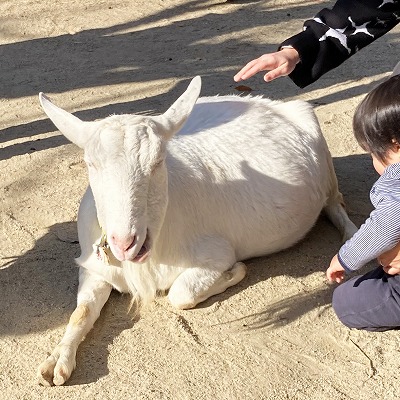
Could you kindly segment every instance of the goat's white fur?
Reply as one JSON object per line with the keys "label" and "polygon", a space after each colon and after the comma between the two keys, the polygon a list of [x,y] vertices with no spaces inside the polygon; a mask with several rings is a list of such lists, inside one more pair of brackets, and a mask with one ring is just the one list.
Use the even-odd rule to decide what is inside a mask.
{"label": "goat's white fur", "polygon": [[[279,251],[301,240],[314,224],[321,210],[325,210],[344,238],[350,237],[356,229],[342,207],[342,196],[339,192],[330,154],[311,106],[299,100],[285,103],[256,97],[227,96],[199,98],[201,79],[196,76],[182,96],[161,116],[118,115],[94,122],[85,122],[54,105],[41,93],[40,100],[45,112],[67,138],[84,149],[89,171],[90,186],[82,200],[78,217],[78,227],[81,255],[77,260],[80,270],[77,307],[72,315],[63,338],[51,355],[39,367],[38,376],[41,383],[61,385],[69,378],[75,366],[75,356],[78,345],[92,327],[108,297],[112,288],[138,296],[144,302],[154,298],[157,290],[168,290],[169,302],[181,309],[190,308],[242,280],[246,271],[242,260]],[[110,265],[106,265],[96,257],[93,247],[104,229],[111,248]]]}

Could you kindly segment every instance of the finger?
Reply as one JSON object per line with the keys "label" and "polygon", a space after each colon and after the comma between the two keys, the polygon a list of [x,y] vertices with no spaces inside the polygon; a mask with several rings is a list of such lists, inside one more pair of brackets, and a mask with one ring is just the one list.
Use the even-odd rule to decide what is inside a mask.
{"label": "finger", "polygon": [[274,80],[279,77],[283,76],[282,74],[278,73],[276,73],[276,70],[273,70],[264,75],[264,81],[266,82],[270,82]]}
{"label": "finger", "polygon": [[234,76],[234,80],[237,82],[241,80],[244,80],[250,77],[256,73],[256,72],[250,75],[248,73],[258,61],[258,59],[254,60],[253,60],[248,63]]}
{"label": "finger", "polygon": [[382,269],[385,270],[383,271],[387,273],[387,271],[388,271],[390,267],[388,266],[383,266],[381,263]]}
{"label": "finger", "polygon": [[340,283],[342,279],[338,276],[335,275],[337,274],[332,273],[334,274],[327,274],[327,278],[330,283],[335,283],[333,282]]}
{"label": "finger", "polygon": [[396,275],[400,273],[400,270],[398,268],[390,267],[392,266],[388,266],[383,268],[386,273],[390,275]]}
{"label": "finger", "polygon": [[277,66],[277,60],[269,54],[260,57],[248,63],[236,76],[240,75],[240,79],[245,80],[262,71],[274,70]]}
{"label": "finger", "polygon": [[326,272],[326,277],[329,282],[332,282],[333,280],[332,276],[329,270],[329,268]]}
{"label": "finger", "polygon": [[267,69],[264,64],[260,63],[255,63],[255,64],[251,66],[241,75],[241,79],[244,80],[245,80],[253,76],[258,73]]}
{"label": "finger", "polygon": [[391,271],[392,270],[390,266],[386,266],[388,267],[384,267],[383,269],[385,273],[390,275],[392,274]]}
{"label": "finger", "polygon": [[290,74],[294,68],[290,69],[288,63],[283,63],[281,65],[265,74],[264,79],[267,82],[271,81],[279,77],[286,76]]}

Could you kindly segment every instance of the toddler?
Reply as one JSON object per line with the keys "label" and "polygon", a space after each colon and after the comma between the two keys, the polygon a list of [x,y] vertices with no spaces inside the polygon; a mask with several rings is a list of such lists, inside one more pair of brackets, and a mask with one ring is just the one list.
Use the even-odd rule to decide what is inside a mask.
{"label": "toddler", "polygon": [[[381,176],[372,187],[370,194],[371,201],[375,208],[365,222],[351,239],[346,242],[332,260],[326,273],[328,281],[342,283],[345,272],[353,272],[392,249],[400,242],[400,75],[395,75],[378,86],[365,97],[356,110],[353,121],[353,128],[356,139],[362,148],[371,154],[374,167]],[[389,265],[384,267],[380,266],[364,275],[352,278],[335,289],[333,296],[332,305],[339,319],[342,323],[351,328],[381,331],[400,327],[400,269]]]}

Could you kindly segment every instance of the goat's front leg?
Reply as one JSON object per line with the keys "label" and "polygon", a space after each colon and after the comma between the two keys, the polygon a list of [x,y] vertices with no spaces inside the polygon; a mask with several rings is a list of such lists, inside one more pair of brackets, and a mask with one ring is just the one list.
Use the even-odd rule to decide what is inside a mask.
{"label": "goat's front leg", "polygon": [[185,269],[172,284],[168,294],[169,300],[173,306],[182,309],[187,309],[192,308],[214,295],[222,293],[228,288],[237,284],[246,276],[246,267],[244,263],[240,262],[236,262],[235,252],[229,242],[222,238],[218,237],[202,237],[193,247],[194,251],[193,266]]}
{"label": "goat's front leg", "polygon": [[241,262],[237,262],[230,268],[223,272],[212,270],[206,268],[198,267],[189,268],[179,275],[170,288],[168,296],[170,303],[175,307],[181,309],[190,309],[214,295],[222,293],[228,288],[237,284],[246,276],[246,268],[245,264]]}
{"label": "goat's front leg", "polygon": [[40,364],[37,375],[40,384],[48,386],[53,385],[62,385],[68,380],[76,365],[76,352],[79,345],[86,335],[91,329],[99,316],[101,310],[109,297],[112,287],[98,276],[81,268],[80,270],[78,294],[77,299],[77,306],[71,316],[63,338],[46,360]]}

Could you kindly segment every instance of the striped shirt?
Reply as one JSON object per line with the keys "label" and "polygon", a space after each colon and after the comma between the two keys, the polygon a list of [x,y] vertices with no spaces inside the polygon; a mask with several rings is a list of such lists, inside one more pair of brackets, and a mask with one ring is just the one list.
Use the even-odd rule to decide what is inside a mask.
{"label": "striped shirt", "polygon": [[375,208],[371,213],[369,217],[354,235],[354,236],[343,245],[339,251],[338,256],[339,261],[345,270],[349,272],[357,270],[383,253],[393,248],[400,240],[400,163],[395,163],[387,167],[381,176],[373,186],[370,192],[370,198],[372,203]]}

